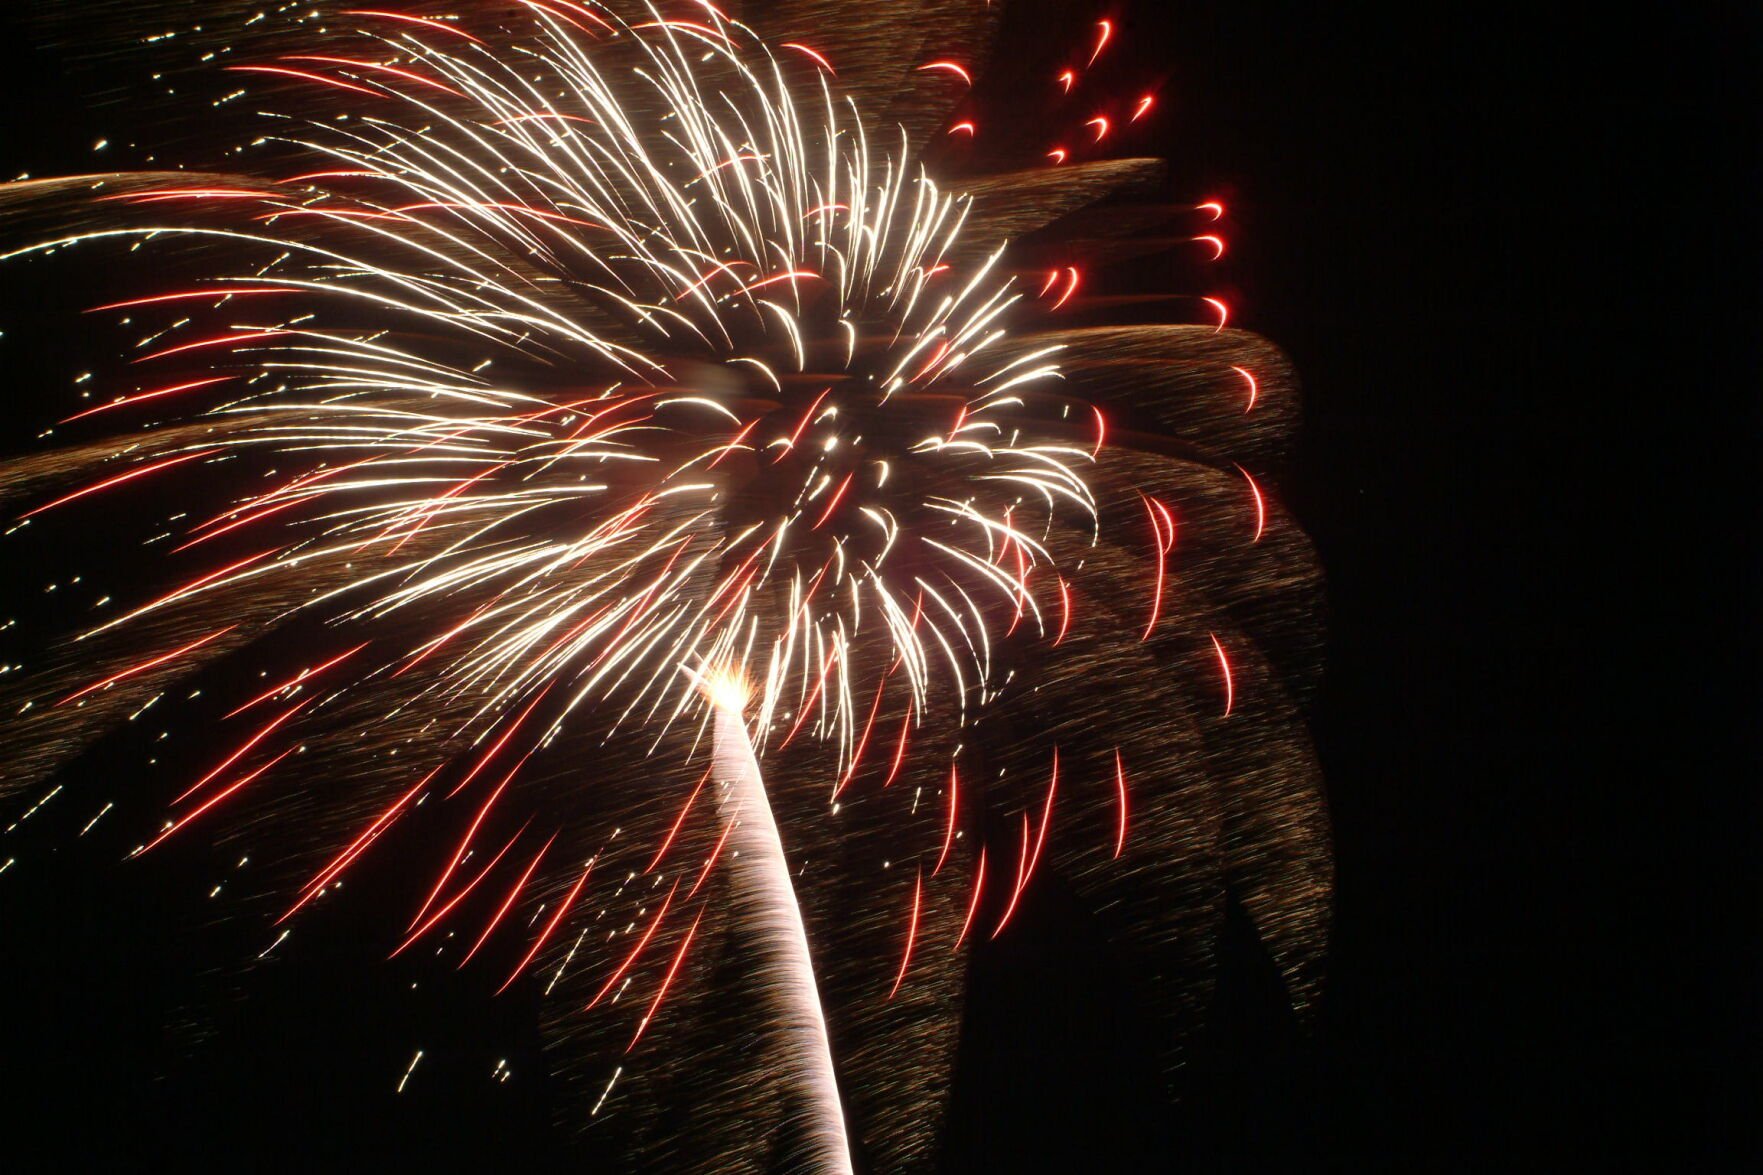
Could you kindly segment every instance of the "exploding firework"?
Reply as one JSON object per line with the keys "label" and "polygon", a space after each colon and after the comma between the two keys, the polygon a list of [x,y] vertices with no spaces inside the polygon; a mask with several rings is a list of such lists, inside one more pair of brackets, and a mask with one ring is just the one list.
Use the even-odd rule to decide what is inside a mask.
{"label": "exploding firework", "polygon": [[[97,739],[148,714],[185,734],[164,822],[128,845],[149,860],[196,836],[242,838],[279,857],[255,884],[280,898],[271,951],[324,910],[365,863],[390,853],[431,870],[389,947],[545,990],[578,1125],[594,1125],[632,1165],[752,1152],[815,1170],[849,1169],[854,1144],[890,1171],[932,1155],[968,948],[1005,931],[1044,874],[1058,870],[1168,984],[1172,1050],[1204,1001],[1226,892],[1247,909],[1301,1006],[1314,996],[1329,877],[1314,765],[1297,708],[1313,671],[1314,562],[1301,535],[1249,470],[1274,458],[1294,416],[1291,375],[1276,350],[1227,326],[1224,302],[1196,294],[1200,326],[1108,326],[1084,276],[1099,263],[1170,248],[1163,225],[1217,259],[1219,204],[1090,206],[1147,181],[1154,165],[1096,155],[1155,108],[1152,94],[1074,114],[1069,139],[1030,153],[1028,170],[941,183],[924,160],[1000,139],[972,96],[999,14],[976,3],[872,4],[833,32],[816,5],[609,4],[530,0],[473,13],[300,9],[207,53],[231,87],[215,101],[262,105],[249,169],[140,171],[11,184],[0,199],[17,232],[57,220],[6,258],[105,251],[169,286],[126,291],[91,308],[131,338],[45,452],[11,461],[0,480],[16,546],[133,533],[163,557],[75,633],[19,655],[5,785],[35,812]],[[1049,89],[1079,97],[1118,34],[1109,18],[1087,28]],[[927,13],[941,24],[918,58],[888,38]],[[731,1006],[759,1009],[739,1034],[723,1032]],[[692,1110],[689,1155],[670,1106]]]}

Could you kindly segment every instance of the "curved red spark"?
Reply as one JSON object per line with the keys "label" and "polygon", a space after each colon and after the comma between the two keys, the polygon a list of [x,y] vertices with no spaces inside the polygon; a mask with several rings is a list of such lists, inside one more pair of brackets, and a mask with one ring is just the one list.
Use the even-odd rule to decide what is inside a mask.
{"label": "curved red spark", "polygon": [[862,734],[853,753],[850,765],[844,776],[835,787],[833,797],[835,801],[855,775],[872,732],[888,680],[884,677],[878,689]]}
{"label": "curved red spark", "polygon": [[236,792],[264,774],[299,748],[289,748],[276,757],[216,794],[183,817],[177,820],[141,849],[141,854],[149,851]]}
{"label": "curved red spark", "polygon": [[688,899],[695,895],[709,875],[738,820],[739,814],[738,809],[734,817],[727,822],[716,844],[713,848],[688,894]]}
{"label": "curved red spark", "polygon": [[525,756],[507,773],[481,806],[461,840],[452,858],[412,921],[412,926],[420,921],[439,896],[446,883],[465,857],[476,834],[492,808],[526,760]]}
{"label": "curved red spark", "polygon": [[836,77],[836,71],[822,54],[803,44],[791,42],[792,43],[782,43],[780,47],[793,50],[808,56],[826,70],[828,74]]}
{"label": "curved red spark", "polygon": [[524,826],[494,856],[482,870],[451,899],[411,933],[387,958],[395,958],[435,926],[464,900],[484,880],[524,833]]}
{"label": "curved red spark", "polygon": [[1059,748],[1055,745],[1052,752],[1052,760],[1049,787],[1037,836],[1034,850],[1024,880],[1025,887],[1037,867],[1049,828],[1059,776],[1060,759]]}
{"label": "curved red spark", "polygon": [[1247,482],[1252,494],[1256,510],[1256,528],[1252,542],[1259,542],[1264,532],[1266,517],[1265,501],[1262,492],[1255,480],[1242,465],[1235,465]]}
{"label": "curved red spark", "polygon": [[389,96],[385,93],[318,74],[280,67],[243,65],[223,67],[229,72],[250,72],[286,76],[332,86],[378,98],[384,98]]}
{"label": "curved red spark", "polygon": [[315,667],[303,669],[295,676],[270,689],[263,692],[224,715],[223,720],[231,718],[287,689],[315,678],[320,674],[355,655],[367,647],[372,642],[364,642],[351,649]]}
{"label": "curved red spark", "polygon": [[653,872],[673,842],[691,809],[705,782],[709,779],[712,769],[707,769],[696,785],[661,845],[645,870],[645,874]]}
{"label": "curved red spark", "polygon": [[188,644],[124,670],[109,677],[89,685],[61,699],[55,705],[62,705],[173,660],[222,636],[236,628],[235,624],[212,633]]}
{"label": "curved red spark", "polygon": [[1092,405],[1092,410],[1095,417],[1097,428],[1097,435],[1095,444],[1092,451],[1092,459],[1097,458],[1105,442],[1106,432],[1106,421],[1098,405]]}
{"label": "curved red spark", "polygon": [[548,683],[510,726],[480,758],[474,767],[447,794],[446,798],[450,799],[465,789],[499,753],[548,693],[551,687]]}
{"label": "curved red spark", "polygon": [[887,998],[890,1002],[899,989],[907,973],[917,933],[921,905],[922,873],[920,872],[915,878],[912,908],[905,948],[899,971]]}
{"label": "curved red spark", "polygon": [[896,749],[888,775],[884,781],[883,788],[888,788],[898,775],[905,757],[909,733],[914,715],[914,702],[909,698],[906,714],[902,724]]}
{"label": "curved red spark", "polygon": [[1005,928],[1017,907],[1021,895],[1026,889],[1037,867],[1049,830],[1059,775],[1059,748],[1054,746],[1049,786],[1032,853],[1028,849],[1028,816],[1023,813],[1023,852],[1019,864],[1018,876],[1010,901],[991,937],[995,939]]}
{"label": "curved red spark", "polygon": [[1050,309],[1057,311],[1067,303],[1076,293],[1081,282],[1081,275],[1079,269],[1075,266],[1066,268],[1067,282],[1065,290]]}
{"label": "curved red spark", "polygon": [[964,132],[971,138],[976,135],[976,125],[971,121],[962,121],[951,126],[947,133],[951,135]]}
{"label": "curved red spark", "polygon": [[958,950],[969,932],[980,902],[985,878],[986,862],[986,850],[983,844],[980,850],[973,890],[964,922],[953,949]]}
{"label": "curved red spark", "polygon": [[744,286],[734,291],[732,296],[742,294],[784,281],[794,282],[798,280],[811,279],[818,279],[821,275],[813,271],[803,270],[796,270],[778,274]]}
{"label": "curved red spark", "polygon": [[229,768],[265,738],[296,715],[309,704],[311,699],[306,699],[295,705],[269,723],[249,738],[221,763],[175,798],[173,804],[180,803],[202,788],[214,778]]}
{"label": "curved red spark", "polygon": [[972,77],[966,69],[957,63],[950,61],[937,61],[918,67],[918,71],[939,71],[948,72],[960,77],[968,86],[972,87]]}
{"label": "curved red spark", "polygon": [[345,58],[317,55],[287,55],[280,60],[323,63],[387,73],[414,82],[431,87],[456,97],[465,97],[461,92],[449,86],[414,72],[393,66]]}
{"label": "curved red spark", "polygon": [[638,958],[659,927],[670,907],[680,882],[676,879],[673,886],[647,930],[624,961],[608,979],[586,1006],[590,1010],[599,1003]]}
{"label": "curved red spark", "polygon": [[1166,576],[1167,556],[1174,544],[1176,530],[1173,516],[1166,505],[1157,499],[1141,495],[1153,528],[1157,560],[1153,603],[1149,619],[1141,641],[1149,640],[1160,616]]}
{"label": "curved red spark", "polygon": [[1219,320],[1215,329],[1215,333],[1222,332],[1228,320],[1228,306],[1220,299],[1213,297],[1203,297],[1201,300],[1209,304],[1218,312]]}
{"label": "curved red spark", "polygon": [[219,452],[219,449],[205,449],[171,458],[132,470],[95,483],[34,508],[19,515],[19,519],[27,519],[67,503],[147,475]]}
{"label": "curved red spark", "polygon": [[1231,370],[1242,376],[1247,383],[1249,388],[1248,401],[1244,409],[1245,414],[1253,409],[1258,396],[1258,382],[1255,376],[1243,367],[1232,365]]}
{"label": "curved red spark", "polygon": [[1098,20],[1098,40],[1086,64],[1086,68],[1092,66],[1109,43],[1113,34],[1113,24],[1109,19]]}
{"label": "curved red spark", "polygon": [[103,412],[183,392],[230,381],[233,376],[221,376],[192,381],[123,398],[85,410],[63,419],[58,423],[67,424]]}
{"label": "curved red spark", "polygon": [[1101,142],[1110,131],[1110,122],[1106,117],[1099,115],[1087,121],[1084,125],[1096,127],[1095,142]]}
{"label": "curved red spark", "polygon": [[1010,899],[997,926],[990,937],[995,940],[1003,930],[1012,916],[1024,887],[1028,856],[1029,830],[1028,814],[1022,813],[1022,834],[1017,875]]}
{"label": "curved red spark", "polygon": [[633,1049],[645,1031],[662,1002],[684,959],[703,915],[701,909],[684,938],[672,962],[654,999],[640,1023],[626,1051]]}
{"label": "curved red spark", "polygon": [[568,911],[591,873],[594,862],[591,858],[587,865],[527,953],[511,972],[495,994],[499,995],[515,982],[526,970]]}
{"label": "curved red spark", "polygon": [[217,336],[174,347],[137,358],[131,362],[137,364],[189,351],[213,346],[239,342],[249,342],[294,333],[289,331],[272,328]]}
{"label": "curved red spark", "polygon": [[[232,297],[255,295],[301,293],[305,291],[292,287],[242,287],[235,288],[208,288],[139,298],[92,307],[84,313],[93,313],[189,299],[221,299]],[[240,193],[244,195],[264,195],[261,193]]]}
{"label": "curved red spark", "polygon": [[1071,607],[1069,585],[1062,577],[1057,577],[1061,599],[1061,623],[1053,644],[1055,648],[1062,642],[1068,631],[1071,619]]}
{"label": "curved red spark", "polygon": [[1120,858],[1126,840],[1128,825],[1128,796],[1126,780],[1121,753],[1117,747],[1115,752],[1118,805],[1118,821],[1117,838],[1114,854],[1115,859]]}
{"label": "curved red spark", "polygon": [[1212,246],[1214,251],[1211,260],[1215,261],[1221,259],[1225,252],[1225,243],[1222,237],[1215,235],[1209,234],[1197,236],[1191,239],[1195,242],[1208,244]]}
{"label": "curved red spark", "polygon": [[457,966],[462,970],[485,944],[519,896],[533,873],[558,835],[554,833],[533,858],[509,891],[506,898],[473,945]]}
{"label": "curved red spark", "polygon": [[952,846],[957,823],[959,796],[958,768],[952,763],[949,785],[950,793],[947,824],[944,841],[936,863],[932,872],[933,877],[939,872],[946,860]]}
{"label": "curved red spark", "polygon": [[1225,208],[1221,202],[1215,201],[1208,201],[1195,206],[1197,210],[1209,211],[1214,222],[1224,216]]}
{"label": "curved red spark", "polygon": [[[537,0],[516,0],[522,5],[560,19],[579,31],[593,35],[598,35],[594,30],[577,22],[565,13]],[[555,0],[556,3],[565,4],[577,12],[599,23],[609,29],[613,27],[602,18],[566,0]],[[665,27],[664,23],[658,26],[655,22],[642,27]]]}
{"label": "curved red spark", "polygon": [[1067,69],[1058,75],[1057,79],[1062,86],[1065,93],[1069,94],[1074,86],[1076,78],[1076,74],[1075,70]]}
{"label": "curved red spark", "polygon": [[1068,152],[1062,148],[1056,148],[1046,153],[1046,157],[1054,160],[1054,165],[1062,164],[1068,157]]}
{"label": "curved red spark", "polygon": [[822,514],[811,529],[818,530],[831,516],[847,491],[855,473],[847,473],[832,497]]}
{"label": "curved red spark", "polygon": [[378,817],[304,887],[301,897],[276,922],[276,926],[290,918],[313,899],[363,851],[397,816],[407,803],[432,781],[442,768],[436,767]]}
{"label": "curved red spark", "polygon": [[1209,634],[1212,643],[1223,674],[1226,691],[1226,699],[1224,711],[1224,716],[1230,716],[1234,703],[1234,681],[1231,667],[1224,649],[1215,634]]}
{"label": "curved red spark", "polygon": [[1129,121],[1135,123],[1151,110],[1154,104],[1154,96],[1148,94],[1141,97]]}

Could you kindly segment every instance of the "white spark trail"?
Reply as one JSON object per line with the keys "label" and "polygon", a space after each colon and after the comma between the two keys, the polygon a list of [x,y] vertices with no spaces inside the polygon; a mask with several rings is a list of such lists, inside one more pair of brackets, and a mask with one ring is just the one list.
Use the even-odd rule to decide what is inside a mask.
{"label": "white spark trail", "polygon": [[772,1011],[782,1028],[788,1069],[806,1096],[806,1131],[812,1171],[849,1174],[853,1169],[828,1036],[805,932],[780,837],[740,710],[720,703],[716,714],[713,757],[715,779],[727,788],[723,803],[727,818],[738,821],[729,839],[730,896],[736,924],[752,930],[761,980],[774,1005]]}

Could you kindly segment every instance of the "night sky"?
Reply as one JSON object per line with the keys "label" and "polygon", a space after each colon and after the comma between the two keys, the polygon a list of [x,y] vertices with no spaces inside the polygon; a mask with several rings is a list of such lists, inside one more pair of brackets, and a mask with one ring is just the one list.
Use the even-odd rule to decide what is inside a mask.
{"label": "night sky", "polygon": [[[1758,1151],[1757,751],[1758,121],[1759,19],[1739,6],[1578,13],[1541,6],[1141,2],[1131,7],[1130,60],[1167,71],[1158,152],[1172,159],[1171,191],[1229,203],[1230,251],[1215,271],[1238,324],[1270,336],[1293,355],[1306,388],[1307,424],[1281,492],[1317,541],[1329,580],[1327,677],[1314,718],[1335,829],[1339,888],[1328,992],[1314,1025],[1292,1022],[1271,969],[1245,941],[1229,956],[1220,1004],[1176,1108],[1162,1102],[1142,1026],[1110,997],[1109,959],[1052,887],[1011,935],[976,951],[943,1171],[1458,1169],[1527,1156],[1578,1166],[1665,1162],[1736,1170]],[[401,1158],[416,1166],[483,1160],[503,1170],[559,1156],[530,1004],[406,997],[366,945],[377,910],[360,909],[361,942],[310,935],[298,963],[264,970],[176,1082],[160,1080],[189,951],[231,951],[258,938],[220,930],[192,949],[159,912],[207,876],[200,862],[162,864],[150,875],[67,850],[0,885],[0,1152],[47,1162],[96,1151],[133,1164]],[[86,170],[102,122],[1,17],[0,173]],[[0,347],[8,394],[34,404],[53,365],[9,332]],[[407,1096],[391,1094],[414,1043],[434,1050]],[[4,451],[28,445],[15,419]],[[504,1056],[516,1078],[489,1080]]]}

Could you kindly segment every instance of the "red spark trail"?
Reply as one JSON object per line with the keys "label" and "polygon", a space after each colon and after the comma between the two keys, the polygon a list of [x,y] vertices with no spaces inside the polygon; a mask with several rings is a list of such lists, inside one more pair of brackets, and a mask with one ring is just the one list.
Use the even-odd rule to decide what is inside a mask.
{"label": "red spark trail", "polygon": [[907,973],[917,933],[921,904],[922,872],[915,877],[915,883],[911,915],[905,947],[899,971],[887,998],[891,1001],[899,989]]}
{"label": "red spark trail", "polygon": [[[1174,519],[1167,507],[1157,499],[1141,495],[1153,526],[1157,553],[1157,562],[1153,603],[1150,616],[1141,641],[1148,640],[1155,628],[1161,612],[1165,584],[1167,556],[1174,545],[1176,531]],[[1167,538],[1164,532],[1167,525]]]}
{"label": "red spark trail", "polygon": [[290,748],[281,754],[218,793],[168,827],[141,849],[141,854],[149,851],[230,796],[278,764],[284,759],[295,752],[298,748]]}
{"label": "red spark trail", "polygon": [[436,31],[446,32],[477,44],[483,43],[480,39],[468,32],[440,20],[405,14],[375,10],[345,10],[339,15],[367,16],[406,22]]}
{"label": "red spark trail", "polygon": [[495,994],[500,995],[522,975],[562,920],[590,875],[594,863],[591,859],[528,952],[516,966]]}
{"label": "red spark trail", "polygon": [[1248,401],[1244,410],[1245,414],[1253,409],[1258,395],[1258,383],[1255,376],[1243,367],[1232,365],[1231,370],[1242,376],[1247,383],[1249,388]]}
{"label": "red spark trail", "polygon": [[341,65],[348,67],[383,72],[440,90],[452,96],[463,98],[463,94],[457,90],[419,74],[393,66],[337,57],[314,55],[291,55],[281,58],[286,61],[301,61]]}
{"label": "red spark trail", "polygon": [[515,901],[546,853],[554,842],[557,834],[554,834],[540,849],[516,881],[502,904],[476,941],[458,965],[461,970],[474,957],[489,938]]}
{"label": "red spark trail", "polygon": [[197,640],[87,686],[62,699],[54,705],[62,705],[173,660],[186,653],[207,644],[237,627],[236,623]]}
{"label": "red spark trail", "polygon": [[314,678],[325,671],[346,660],[367,647],[372,642],[364,642],[314,668],[303,669],[294,677],[262,693],[224,715],[222,720],[229,719],[286,689]]}
{"label": "red spark trail", "polygon": [[150,464],[90,485],[32,509],[20,515],[20,519],[28,519],[64,504],[162,470],[217,453],[221,449],[205,449]]}
{"label": "red spark trail", "polygon": [[958,768],[952,763],[949,785],[950,789],[947,825],[942,847],[932,873],[933,878],[940,871],[951,849],[956,829],[959,799],[959,789]]}
{"label": "red spark trail", "polygon": [[387,958],[395,958],[435,926],[463,901],[489,874],[525,832],[524,826],[503,846],[480,872],[450,900],[421,925],[411,932],[407,938]]}
{"label": "red spark trail", "polygon": [[215,777],[230,767],[266,737],[310,704],[310,698],[295,705],[253,735],[226,759],[173,800],[174,805],[181,802],[199,790]]}
{"label": "red spark trail", "polygon": [[437,767],[394,803],[305,886],[303,896],[276,921],[277,925],[285,921],[310,901],[353,861],[397,816],[406,804],[420,792],[443,768]]}
{"label": "red spark trail", "polygon": [[688,899],[694,895],[708,877],[731,833],[734,829],[739,817],[738,811],[726,824],[716,844],[707,858],[692,888],[688,892]]}
{"label": "red spark trail", "polygon": [[1259,542],[1263,535],[1265,528],[1266,515],[1265,502],[1261,491],[1255,480],[1242,465],[1238,464],[1236,466],[1248,484],[1255,504],[1256,512],[1256,527],[1252,542]]}
{"label": "red spark trail", "polygon": [[322,75],[283,67],[243,65],[222,67],[231,72],[247,72],[286,76],[318,83],[352,91],[376,98],[388,98],[389,94]]}
{"label": "red spark trail", "polygon": [[600,1002],[637,959],[653,936],[668,912],[679,885],[677,878],[664,902],[640,940],[622,963],[585,1007],[590,1010]]}
{"label": "red spark trail", "polygon": [[494,744],[482,755],[476,764],[458,784],[448,792],[445,798],[450,799],[461,792],[490,763],[542,701],[551,689],[551,683],[548,683]]}
{"label": "red spark trail", "polygon": [[105,411],[128,406],[174,394],[230,381],[234,376],[217,376],[183,383],[123,398],[85,410],[63,419],[60,423],[67,424]]}
{"label": "red spark trail", "polygon": [[693,790],[661,845],[645,870],[645,874],[652,872],[665,855],[690,811],[704,784],[709,779],[714,766],[708,768]]}
{"label": "red spark trail", "polygon": [[831,75],[836,77],[836,71],[830,63],[822,54],[803,44],[791,42],[781,43],[780,48],[790,49],[808,56],[822,67]]}
{"label": "red spark trail", "polygon": [[972,87],[972,77],[966,69],[957,63],[949,61],[937,61],[918,67],[918,71],[939,71],[948,72],[960,77],[968,86]]}
{"label": "red spark trail", "polygon": [[979,905],[985,877],[986,857],[986,848],[982,845],[980,851],[972,895],[967,913],[954,947],[957,951],[969,932]]}
{"label": "red spark trail", "polygon": [[1113,33],[1113,25],[1111,21],[1105,19],[1097,22],[1098,26],[1098,40],[1086,64],[1086,68],[1092,67],[1111,40]]}
{"label": "red spark trail", "polygon": [[1114,858],[1118,860],[1123,850],[1128,828],[1128,793],[1123,761],[1120,751],[1116,747],[1115,756],[1119,819]]}
{"label": "red spark trail", "polygon": [[1223,674],[1226,691],[1226,698],[1224,715],[1229,716],[1232,710],[1234,702],[1234,682],[1231,668],[1224,649],[1215,634],[1209,634]]}
{"label": "red spark trail", "polygon": [[1067,280],[1066,288],[1051,309],[1057,311],[1067,303],[1075,294],[1079,287],[1081,279],[1080,272],[1076,266],[1066,268]]}

